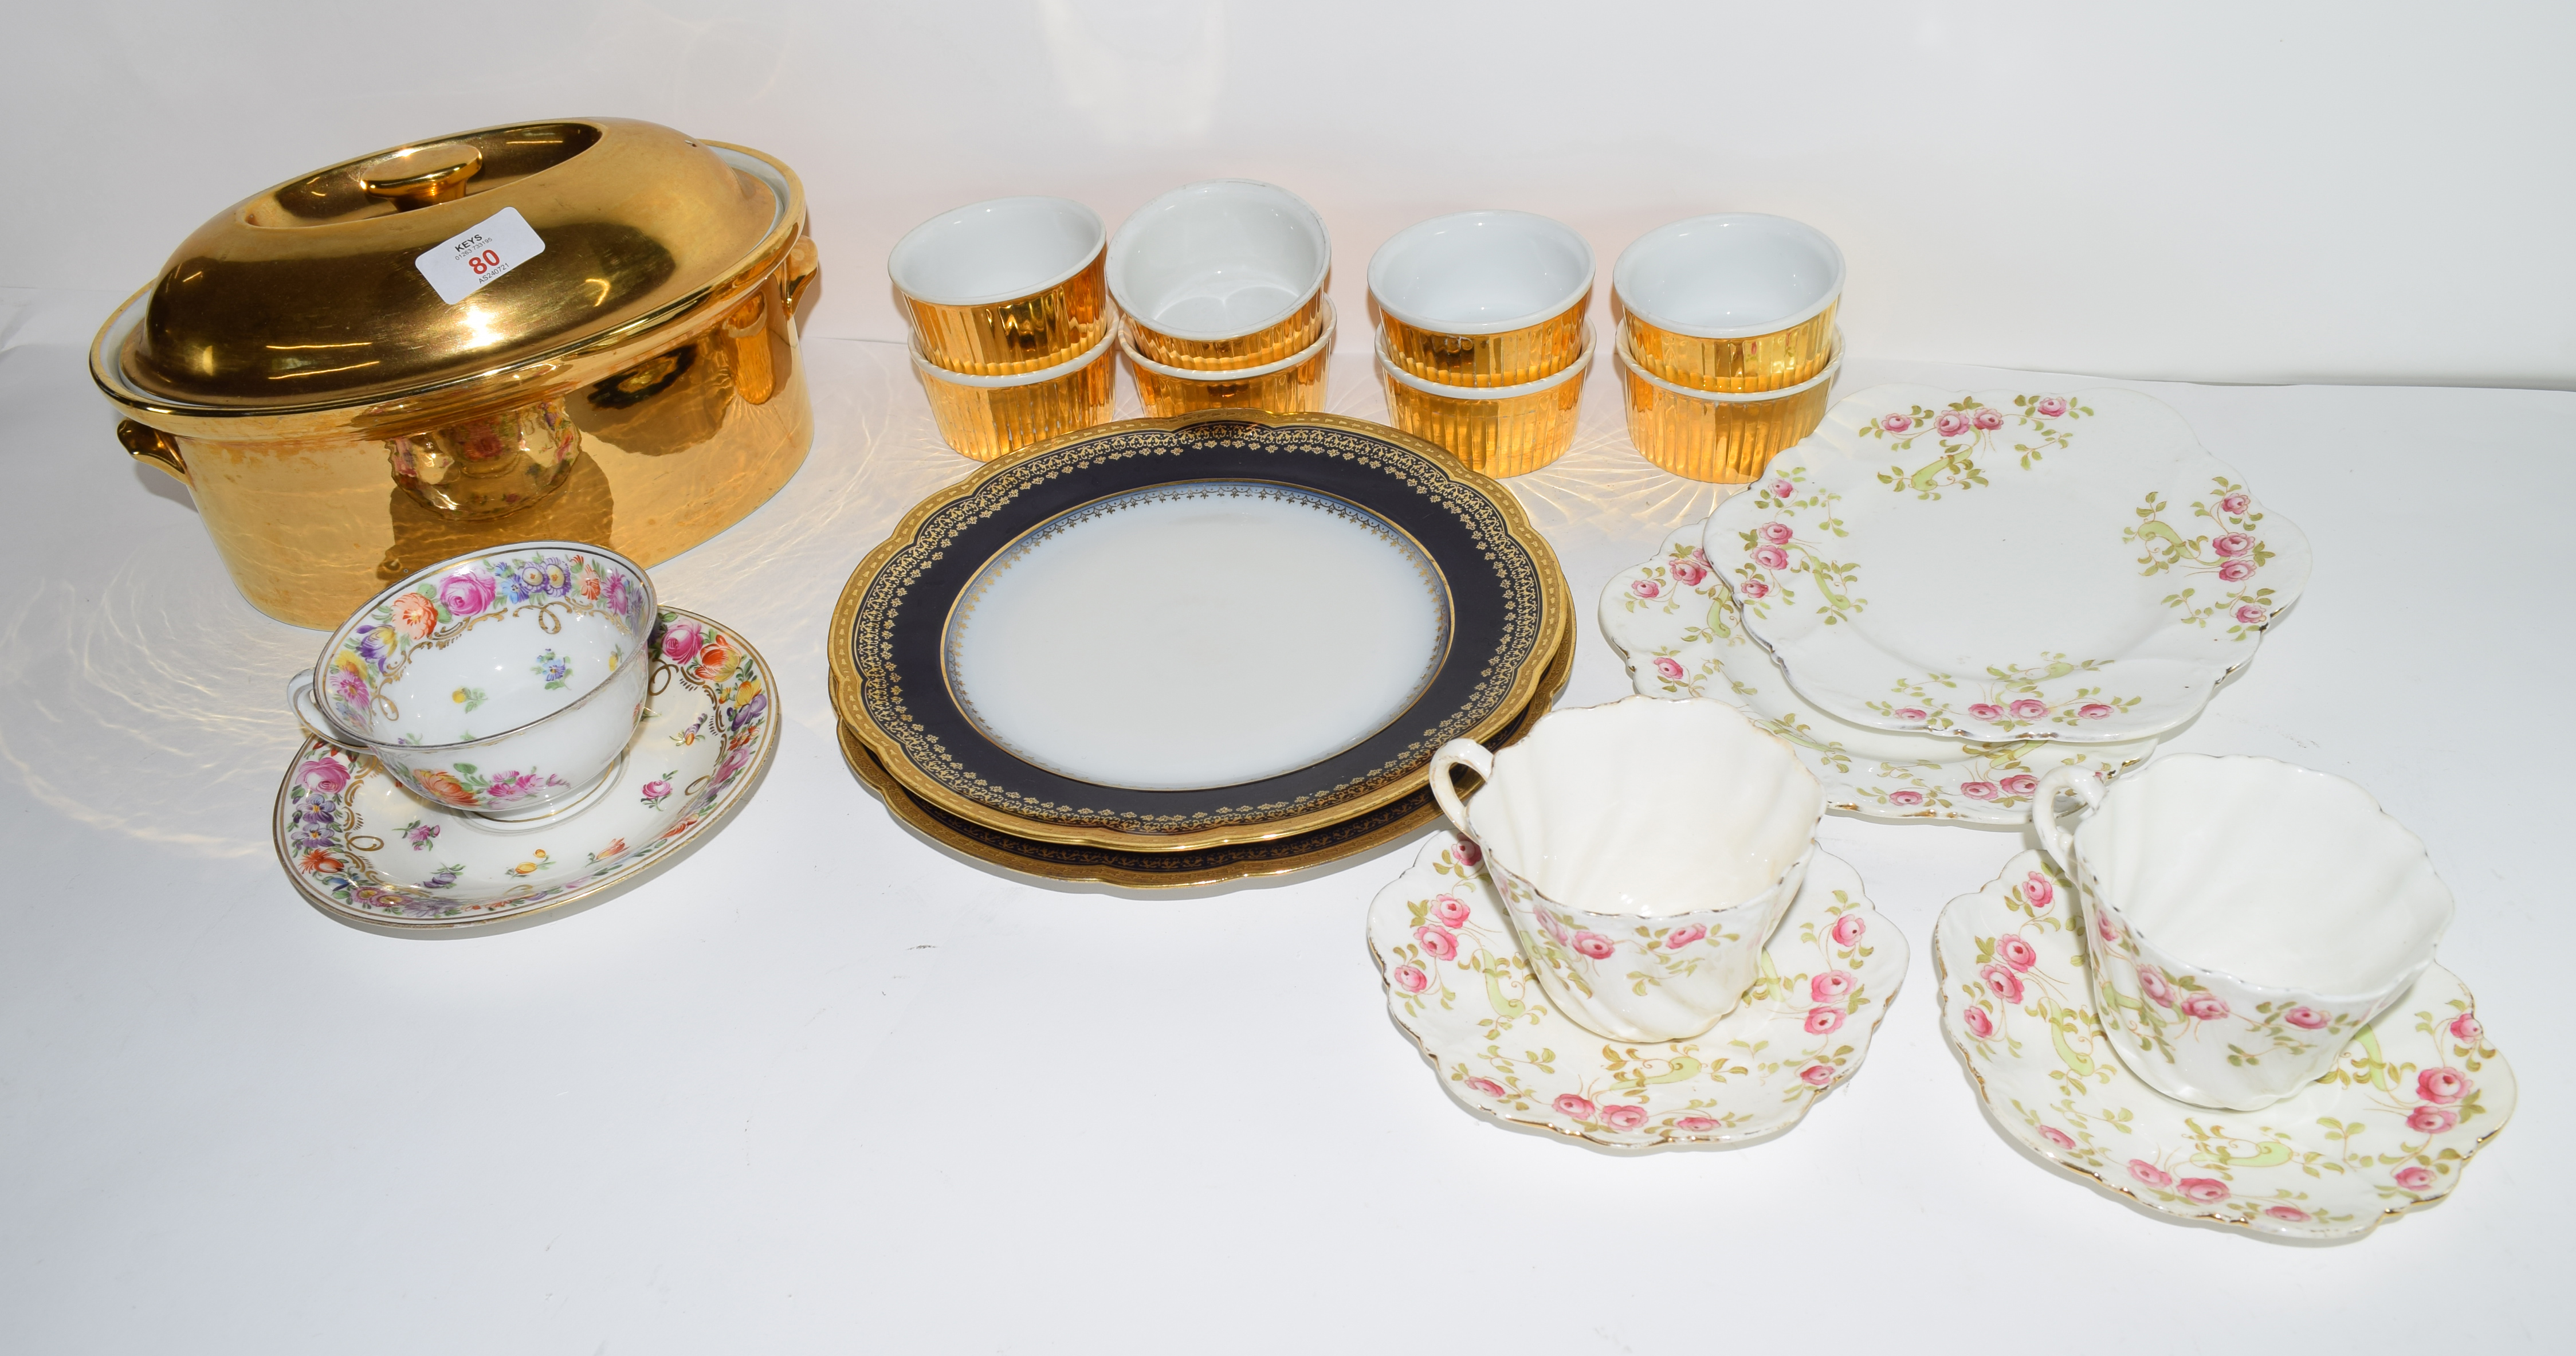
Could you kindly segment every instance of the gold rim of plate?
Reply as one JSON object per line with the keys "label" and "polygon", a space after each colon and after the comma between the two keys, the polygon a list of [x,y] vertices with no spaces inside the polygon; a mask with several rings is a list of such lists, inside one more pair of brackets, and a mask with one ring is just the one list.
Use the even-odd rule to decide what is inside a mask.
{"label": "gold rim of plate", "polygon": [[[1383,822],[1347,837],[1328,837],[1360,814],[1304,835],[1184,853],[1126,852],[1053,843],[1011,834],[947,814],[909,793],[848,724],[837,725],[838,746],[853,775],[884,802],[890,814],[923,837],[969,858],[1021,875],[1061,882],[1090,882],[1131,889],[1183,889],[1286,874],[1318,867],[1418,835],[1442,817],[1426,787],[1379,810],[1395,810]],[[1578,640],[1570,628],[1541,678],[1539,690],[1491,746],[1498,749],[1519,742],[1550,711],[1569,683]]]}
{"label": "gold rim of plate", "polygon": [[876,576],[940,510],[974,494],[1015,467],[1075,443],[1129,432],[1182,431],[1202,423],[1250,424],[1273,428],[1321,428],[1390,442],[1439,469],[1452,483],[1484,499],[1503,520],[1507,535],[1527,553],[1539,578],[1541,617],[1538,640],[1523,658],[1502,701],[1462,736],[1484,742],[1511,726],[1528,704],[1570,627],[1569,590],[1554,552],[1508,489],[1429,441],[1384,424],[1341,416],[1246,409],[1214,409],[1166,418],[1115,421],[1069,432],[987,462],[968,477],[919,501],[850,574],[831,617],[826,643],[835,713],[907,792],[946,813],[1015,837],[1135,852],[1170,853],[1269,841],[1314,831],[1403,798],[1428,786],[1428,763],[1385,784],[1304,814],[1188,832],[1144,833],[1032,820],[953,792],[904,757],[901,741],[869,719],[851,646],[858,611]]}

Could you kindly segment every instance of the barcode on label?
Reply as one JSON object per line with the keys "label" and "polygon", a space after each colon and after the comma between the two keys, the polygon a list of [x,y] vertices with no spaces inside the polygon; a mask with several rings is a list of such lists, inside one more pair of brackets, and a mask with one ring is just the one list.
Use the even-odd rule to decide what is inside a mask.
{"label": "barcode on label", "polygon": [[545,244],[516,208],[508,208],[417,257],[415,266],[446,304],[455,304],[544,250]]}

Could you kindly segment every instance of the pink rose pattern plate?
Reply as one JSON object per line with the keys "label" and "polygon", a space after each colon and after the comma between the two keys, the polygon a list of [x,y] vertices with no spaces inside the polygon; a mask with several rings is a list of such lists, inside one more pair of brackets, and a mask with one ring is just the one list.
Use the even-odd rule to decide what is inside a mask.
{"label": "pink rose pattern plate", "polygon": [[532,823],[499,824],[416,796],[366,758],[307,737],[296,752],[275,802],[274,841],[281,861],[303,896],[330,913],[381,927],[434,929],[493,922],[562,905],[648,873],[679,848],[712,830],[742,800],[775,747],[776,716],[766,664],[742,639],[696,613],[664,608],[654,635],[656,665],[646,717],[601,798]]}
{"label": "pink rose pattern plate", "polygon": [[1547,1006],[1474,843],[1444,831],[1428,841],[1409,870],[1375,897],[1368,914],[1368,939],[1394,1021],[1413,1038],[1449,1093],[1472,1111],[1620,1150],[1735,1145],[1769,1138],[1795,1126],[1815,1101],[1855,1073],[1907,967],[1907,944],[1864,895],[1858,873],[1838,858],[1818,852],[1801,891],[1771,938],[1744,1003],[1697,1039],[1659,1043],[1614,1042],[1582,1028]]}
{"label": "pink rose pattern plate", "polygon": [[2129,1072],[2115,1053],[2093,1008],[2075,893],[2037,851],[2024,851],[1981,891],[1952,900],[1936,924],[1934,951],[1945,1032],[1965,1060],[1996,1123],[2027,1148],[2068,1171],[2165,1213],[2305,1239],[2358,1237],[2384,1220],[2453,1192],[2472,1156],[2506,1124],[2516,1101],[2516,1080],[2478,1021],[2473,998],[2459,979],[2436,963],[2398,1003],[2351,1039],[2334,1071],[2307,1089],[2257,1112],[2216,1111],[2165,1098]]}
{"label": "pink rose pattern plate", "polygon": [[[2175,410],[2146,395],[2108,387],[2071,396],[1886,385],[1839,400],[1813,435],[1777,457],[1750,491],[1727,500],[1709,519],[1702,544],[1736,593],[1743,622],[1809,703],[1857,725],[1970,739],[2110,743],[2161,734],[2197,716],[2219,682],[2251,659],[2269,625],[2300,596],[2312,567],[2309,545],[2298,528],[2264,508],[2229,467],[2207,453]],[[1911,607],[1870,597],[1894,579],[1916,580]],[[1916,656],[1955,655],[1947,671],[1924,670]],[[2105,650],[2090,654],[2067,635],[2092,636]],[[2046,625],[2015,627],[1997,617],[2040,618]],[[1927,577],[1942,583],[1930,602],[1919,585]]]}
{"label": "pink rose pattern plate", "polygon": [[1674,530],[1655,557],[1612,578],[1598,607],[1603,632],[1626,661],[1637,693],[1678,699],[1701,695],[1731,703],[1787,743],[1823,784],[1831,808],[1880,819],[1943,818],[2006,824],[2026,822],[2038,775],[2059,764],[2095,766],[2112,775],[2143,762],[2156,746],[2153,739],[2114,744],[2074,746],[2037,741],[1976,742],[1855,725],[1814,709],[1787,686],[1769,655],[1744,632],[1729,587],[1701,549],[1701,524]]}

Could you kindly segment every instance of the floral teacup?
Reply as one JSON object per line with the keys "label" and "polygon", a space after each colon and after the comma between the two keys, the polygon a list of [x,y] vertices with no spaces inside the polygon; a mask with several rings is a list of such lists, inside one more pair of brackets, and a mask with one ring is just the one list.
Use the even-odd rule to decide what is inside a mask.
{"label": "floral teacup", "polygon": [[406,787],[429,801],[499,819],[546,813],[591,789],[617,764],[644,713],[657,601],[643,568],[617,554],[576,542],[531,542],[500,547],[432,565],[379,594],[331,636],[313,670],[289,681],[290,700],[309,732],[329,743],[372,756]]}
{"label": "floral teacup", "polygon": [[[1824,806],[1821,786],[1782,741],[1758,729],[1733,707],[1709,699],[1667,700],[1642,696],[1546,716],[1525,740],[1496,754],[1469,740],[1452,740],[1433,756],[1429,784],[1451,823],[1478,846],[1542,988],[1562,1015],[1599,1034],[1622,1040],[1662,1041],[1697,1037],[1736,1007],[1756,977],[1761,951],[1803,883]],[[1460,763],[1483,776],[1485,785],[1463,804],[1450,783]]]}
{"label": "floral teacup", "polygon": [[[2038,841],[2077,887],[2098,1011],[2123,1063],[2156,1091],[2197,1106],[2259,1110],[2325,1076],[2357,1033],[2413,986],[2430,963],[2455,906],[2420,842],[2351,781],[2265,758],[2179,754],[2160,759],[2105,792],[2093,772],[2068,765],[2042,777],[2033,800]],[[2058,824],[2053,802],[2060,791],[2075,794],[2090,813],[2072,833]]]}

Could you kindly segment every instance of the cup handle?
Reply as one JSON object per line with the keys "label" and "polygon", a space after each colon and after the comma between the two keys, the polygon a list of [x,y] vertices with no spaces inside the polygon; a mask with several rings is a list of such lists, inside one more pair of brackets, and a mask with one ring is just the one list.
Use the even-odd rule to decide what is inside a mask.
{"label": "cup handle", "polygon": [[2055,809],[2056,798],[2061,792],[2074,794],[2086,811],[2098,807],[2104,794],[2100,774],[2092,769],[2066,764],[2052,769],[2041,777],[2033,794],[2033,823],[2042,848],[2070,878],[2074,868],[2071,831],[2058,825]]}
{"label": "cup handle", "polygon": [[1461,738],[1452,740],[1436,751],[1430,765],[1429,783],[1436,802],[1458,833],[1470,836],[1467,807],[1451,785],[1451,769],[1462,763],[1481,778],[1490,781],[1493,771],[1494,754],[1473,740]]}
{"label": "cup handle", "polygon": [[341,731],[315,697],[313,674],[308,670],[298,672],[290,678],[287,687],[290,707],[309,736],[356,756],[367,752],[364,746]]}

